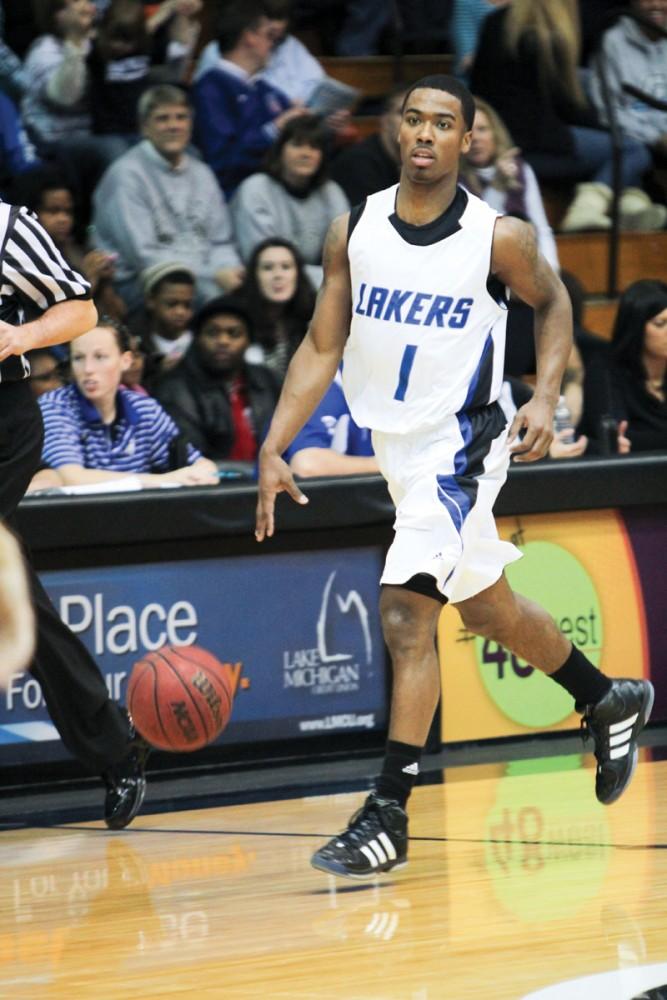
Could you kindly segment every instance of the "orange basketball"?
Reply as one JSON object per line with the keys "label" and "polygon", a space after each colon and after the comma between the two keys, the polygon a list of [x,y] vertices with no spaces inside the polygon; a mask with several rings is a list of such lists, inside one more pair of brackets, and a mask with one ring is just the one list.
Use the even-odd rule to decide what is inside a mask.
{"label": "orange basketball", "polygon": [[231,672],[213,654],[197,646],[176,647],[167,645],[151,652],[135,663],[127,686],[127,706],[137,730],[154,747],[165,750],[182,752],[200,749],[215,739],[228,724],[233,702]]}

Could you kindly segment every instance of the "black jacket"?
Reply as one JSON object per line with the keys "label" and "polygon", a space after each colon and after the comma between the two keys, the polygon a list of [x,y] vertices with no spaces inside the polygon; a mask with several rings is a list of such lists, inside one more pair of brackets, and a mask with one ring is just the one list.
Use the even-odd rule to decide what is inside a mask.
{"label": "black jacket", "polygon": [[574,142],[568,126],[601,127],[591,106],[580,107],[571,100],[557,78],[547,78],[535,40],[529,33],[519,42],[519,53],[515,56],[507,51],[502,40],[507,9],[502,8],[486,16],[481,30],[471,76],[470,88],[473,93],[487,100],[501,117],[516,144],[530,161],[532,153],[548,153],[561,156],[574,156]]}
{"label": "black jacket", "polygon": [[[231,407],[225,380],[202,366],[195,341],[178,364],[161,378],[154,389],[154,394],[169,413],[190,442],[207,457],[214,461],[227,460],[233,444],[233,425]],[[279,384],[271,371],[263,365],[246,364],[243,369],[255,432],[259,442],[265,435],[280,392]]]}

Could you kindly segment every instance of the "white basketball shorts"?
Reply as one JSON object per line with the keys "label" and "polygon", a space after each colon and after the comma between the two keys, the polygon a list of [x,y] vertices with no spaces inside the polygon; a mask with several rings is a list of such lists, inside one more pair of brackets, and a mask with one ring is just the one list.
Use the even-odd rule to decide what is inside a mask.
{"label": "white basketball shorts", "polygon": [[515,545],[499,540],[492,510],[498,494],[506,478],[509,461],[506,418],[498,403],[448,417],[439,428],[420,433],[397,435],[373,431],[373,444],[378,462],[396,507],[395,538],[388,552],[381,583],[401,585],[417,574],[428,574],[435,578],[437,588],[452,604],[467,599],[487,588],[499,579],[505,566],[522,557]]}

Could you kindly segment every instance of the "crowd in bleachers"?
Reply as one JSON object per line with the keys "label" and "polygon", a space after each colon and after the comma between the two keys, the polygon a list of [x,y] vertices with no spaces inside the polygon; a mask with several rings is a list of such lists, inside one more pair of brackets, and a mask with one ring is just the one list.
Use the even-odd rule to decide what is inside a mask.
{"label": "crowd in bleachers", "polygon": [[[667,0],[587,0],[452,0],[441,3],[429,34],[430,3],[323,3],[319,22],[306,0],[161,0],[27,0],[23,5],[0,3],[0,196],[32,210],[68,264],[89,282],[100,317],[99,326],[66,349],[40,350],[29,360],[46,427],[44,466],[33,488],[92,483],[104,475],[138,475],[143,484],[215,482],[224,468],[250,475],[292,354],[305,333],[319,284],[325,235],[332,220],[374,192],[397,182],[400,169],[397,134],[405,85],[399,83],[367,108],[362,87],[335,86],[318,55],[374,55],[415,38],[469,83],[477,101],[471,148],[461,165],[461,184],[503,213],[519,216],[535,227],[541,252],[559,270],[558,248],[542,196],[546,187],[557,184],[571,196],[559,231],[609,230],[617,179],[620,230],[655,232],[667,227]],[[564,275],[575,309],[576,342],[562,389],[577,433],[558,431],[551,457],[667,448],[667,284],[651,274],[623,291],[612,336],[607,342],[583,330],[577,276]],[[351,422],[340,386],[334,385],[288,457],[301,476],[374,470],[370,441]],[[534,368],[531,311],[517,300],[509,308],[507,379],[519,406]],[[373,114],[376,128],[363,135],[350,111]],[[611,23],[608,13],[621,5],[627,11]]]}

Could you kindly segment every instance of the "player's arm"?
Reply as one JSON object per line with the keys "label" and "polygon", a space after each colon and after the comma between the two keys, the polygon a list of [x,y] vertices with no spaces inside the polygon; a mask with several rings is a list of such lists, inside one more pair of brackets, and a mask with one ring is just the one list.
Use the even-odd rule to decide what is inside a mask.
{"label": "player's arm", "polygon": [[[532,226],[511,217],[502,217],[496,223],[493,245],[491,270],[494,275],[534,309],[536,356],[537,360],[535,392],[531,400],[518,410],[510,430],[509,441],[516,461],[534,461],[546,455],[553,436],[553,414],[561,389],[561,384],[573,343],[571,303],[566,289],[558,276],[538,250],[535,232]],[[524,433],[521,441],[515,440],[522,429]]]}
{"label": "player's arm", "polygon": [[19,326],[14,326],[0,321],[0,363],[12,354],[19,355],[37,348],[55,345],[67,342],[94,328],[98,317],[96,308],[91,299],[73,299],[53,305],[38,319]]}
{"label": "player's arm", "polygon": [[347,248],[348,213],[333,220],[328,232],[323,255],[324,278],[318,294],[314,313],[307,333],[290,363],[268,434],[259,455],[259,487],[256,522],[256,537],[259,542],[273,534],[275,498],[278,492],[287,491],[297,502],[306,503],[307,499],[296,485],[288,465],[282,460],[281,455],[313,412],[334,378],[340,362],[349,330],[351,310],[351,292]]}

